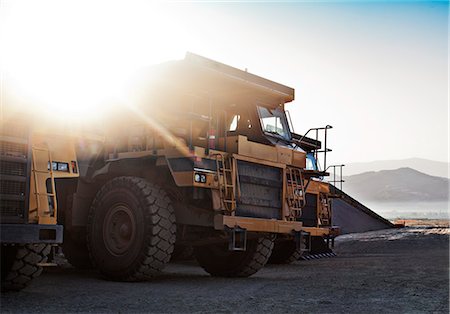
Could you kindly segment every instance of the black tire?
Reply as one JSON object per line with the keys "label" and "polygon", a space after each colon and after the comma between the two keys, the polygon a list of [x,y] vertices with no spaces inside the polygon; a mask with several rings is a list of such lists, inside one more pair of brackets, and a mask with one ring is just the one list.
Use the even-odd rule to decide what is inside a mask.
{"label": "black tire", "polygon": [[303,241],[301,248],[298,248],[294,240],[282,240],[280,241],[276,241],[271,255],[269,259],[268,263],[273,264],[289,264],[293,262],[297,261],[301,258],[305,246]]}
{"label": "black tire", "polygon": [[80,269],[91,269],[93,266],[90,260],[89,253],[87,246],[86,235],[86,227],[74,227],[72,221],[73,199],[73,194],[77,190],[73,189],[68,190],[67,188],[62,190],[59,194],[61,198],[61,201],[65,201],[64,210],[58,210],[59,220],[64,223],[64,234],[62,248],[64,256],[73,267]]}
{"label": "black tire", "polygon": [[87,246],[86,241],[79,241],[72,239],[70,235],[65,233],[64,237],[64,241],[62,245],[62,249],[64,256],[73,267],[80,269],[89,269],[93,268],[93,266],[89,256],[89,252]]}
{"label": "black tire", "polygon": [[12,246],[2,245],[1,250],[1,291],[17,291],[22,289],[29,285],[31,281],[42,273],[43,268],[37,264],[41,263],[45,263],[51,250],[51,246],[46,244],[28,244],[24,245],[18,245]]}
{"label": "black tire", "polygon": [[194,247],[194,254],[201,267],[212,276],[225,277],[249,277],[264,267],[270,257],[274,243],[273,237],[260,237],[257,239],[248,240],[247,243],[246,251],[228,251],[228,243],[220,244],[212,244],[204,246]]}
{"label": "black tire", "polygon": [[106,278],[119,281],[140,281],[145,280],[159,273],[170,259],[174,246],[176,230],[174,210],[166,193],[158,186],[144,179],[135,177],[118,177],[105,184],[97,194],[93,202],[89,213],[87,242],[92,263]]}

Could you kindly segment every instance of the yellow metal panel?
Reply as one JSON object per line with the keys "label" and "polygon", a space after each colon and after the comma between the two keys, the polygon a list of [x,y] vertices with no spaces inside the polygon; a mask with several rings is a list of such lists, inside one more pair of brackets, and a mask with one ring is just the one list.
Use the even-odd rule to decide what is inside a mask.
{"label": "yellow metal panel", "polygon": [[304,152],[297,151],[293,151],[293,154],[292,165],[301,168],[305,168],[306,166],[306,153]]}
{"label": "yellow metal panel", "polygon": [[292,163],[293,154],[293,150],[289,148],[277,145],[276,147],[277,151],[277,160],[279,163],[283,163],[287,165],[291,165]]}
{"label": "yellow metal panel", "polygon": [[259,159],[275,162],[279,161],[278,160],[277,150],[276,147],[271,146],[258,143],[254,142],[248,141],[247,137],[243,136],[239,136],[238,141],[238,154],[254,158]]}
{"label": "yellow metal panel", "polygon": [[176,185],[181,187],[184,186],[192,186],[194,178],[193,179],[194,173],[193,171],[188,171],[186,172],[172,172],[173,177],[176,184]]}
{"label": "yellow metal panel", "polygon": [[339,235],[339,229],[335,227],[333,228],[328,228],[310,227],[302,227],[303,231],[310,233],[311,236],[325,236],[330,235],[335,236]]}
{"label": "yellow metal panel", "polygon": [[198,173],[203,174],[206,176],[206,181],[205,183],[197,182],[195,182],[194,178],[193,180],[190,184],[196,187],[211,188],[215,188],[215,189],[219,188],[219,182],[218,184],[217,174],[213,173],[207,173],[199,171],[194,171],[194,173]]}
{"label": "yellow metal panel", "polygon": [[262,232],[277,233],[290,234],[294,231],[302,231],[302,222],[284,221],[272,219],[250,218],[247,217],[231,216],[216,215],[214,223],[215,229],[219,230],[223,230],[225,226],[231,228],[238,227],[246,229],[247,231],[256,232]]}
{"label": "yellow metal panel", "polygon": [[233,157],[238,160],[241,160],[255,163],[269,166],[276,167],[284,169],[286,168],[286,165],[280,163],[263,160],[251,157],[239,155],[234,154]]}
{"label": "yellow metal panel", "polygon": [[320,181],[311,180],[310,184],[309,184],[307,189],[307,193],[312,193],[317,194],[322,193],[329,194],[330,192],[329,187],[329,183]]}

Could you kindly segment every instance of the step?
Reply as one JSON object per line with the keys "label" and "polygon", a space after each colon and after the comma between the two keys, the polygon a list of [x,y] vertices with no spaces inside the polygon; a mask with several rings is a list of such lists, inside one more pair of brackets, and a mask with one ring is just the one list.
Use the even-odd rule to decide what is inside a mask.
{"label": "step", "polygon": [[31,148],[35,151],[41,151],[48,152],[49,150],[48,148],[34,147]]}
{"label": "step", "polygon": [[36,195],[41,195],[55,197],[55,194],[51,193],[33,193]]}
{"label": "step", "polygon": [[32,171],[37,173],[50,174],[50,170],[37,170],[33,169]]}

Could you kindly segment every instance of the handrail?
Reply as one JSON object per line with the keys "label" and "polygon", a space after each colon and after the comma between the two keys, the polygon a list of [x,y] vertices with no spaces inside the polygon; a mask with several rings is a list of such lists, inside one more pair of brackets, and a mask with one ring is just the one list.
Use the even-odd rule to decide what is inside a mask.
{"label": "handrail", "polygon": [[[326,172],[329,168],[333,168],[333,180],[328,181],[329,183],[333,183],[334,186],[335,184],[336,183],[340,183],[340,190],[342,190],[342,184],[346,181],[344,180],[343,179],[342,173],[342,169],[345,165],[346,164],[341,164],[339,165],[332,165],[328,166],[325,170]],[[340,175],[339,180],[336,180],[336,168],[339,168],[340,170]]]}
{"label": "handrail", "polygon": [[325,170],[328,169],[326,164],[327,160],[327,152],[331,152],[331,149],[327,148],[327,133],[328,129],[334,128],[330,125],[326,125],[325,127],[311,128],[302,136],[298,142],[301,144],[303,140],[310,131],[316,131],[315,141],[318,142],[319,140],[319,132],[320,130],[324,130],[324,146],[323,150],[319,150],[315,149],[314,152],[314,157],[317,163],[318,157],[318,153],[324,153],[324,159],[323,166]]}

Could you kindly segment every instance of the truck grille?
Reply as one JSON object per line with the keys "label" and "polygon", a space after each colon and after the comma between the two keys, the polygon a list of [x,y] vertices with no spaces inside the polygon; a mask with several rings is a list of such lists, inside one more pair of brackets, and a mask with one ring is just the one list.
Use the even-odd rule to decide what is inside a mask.
{"label": "truck grille", "polygon": [[14,143],[14,142],[7,140],[9,141],[1,141],[0,144],[0,155],[3,156],[16,157],[23,158],[27,158],[28,155],[27,144],[21,143]]}
{"label": "truck grille", "polygon": [[14,162],[2,160],[0,160],[0,174],[3,175],[18,176],[22,176],[26,177],[27,164],[26,163]]}
{"label": "truck grille", "polygon": [[20,124],[16,124],[8,122],[0,129],[0,223],[25,223],[27,218],[28,200],[28,191],[31,163],[31,158],[28,145],[28,133],[26,125]]}
{"label": "truck grille", "polygon": [[23,218],[24,216],[24,211],[25,201],[13,200],[4,200],[2,199],[0,203],[0,207],[1,221],[2,223],[13,222],[18,222],[16,221],[8,221],[13,219],[10,218],[16,217],[15,220],[19,218]]}
{"label": "truck grille", "polygon": [[237,162],[241,195],[240,199],[237,203],[236,215],[241,216],[248,217],[276,219],[281,219],[282,201],[282,188],[283,184],[282,169],[239,160]]}
{"label": "truck grille", "polygon": [[26,183],[24,182],[8,180],[1,180],[0,193],[1,194],[8,195],[23,196],[25,195],[25,191]]}

